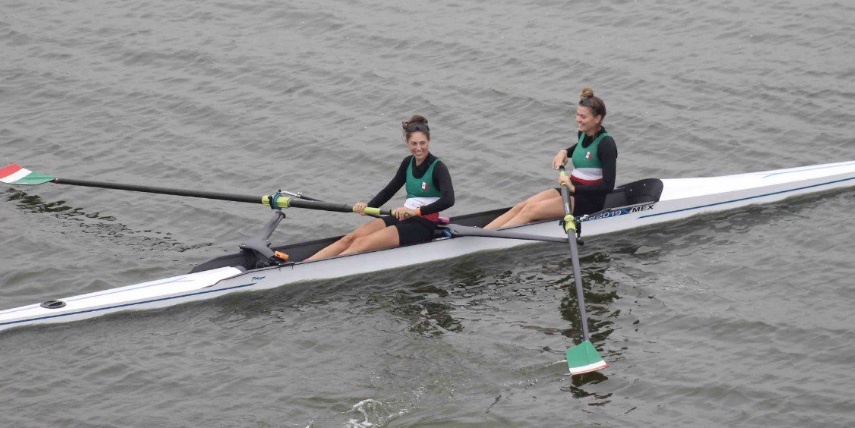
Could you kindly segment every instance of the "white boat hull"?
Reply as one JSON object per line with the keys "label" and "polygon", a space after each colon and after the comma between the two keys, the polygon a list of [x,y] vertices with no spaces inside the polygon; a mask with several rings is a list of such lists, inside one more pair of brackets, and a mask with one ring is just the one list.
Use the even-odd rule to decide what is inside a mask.
{"label": "white boat hull", "polygon": [[[0,311],[0,330],[29,325],[75,321],[122,311],[162,308],[192,301],[205,300],[240,291],[264,290],[303,281],[331,279],[450,259],[480,251],[497,250],[529,244],[529,241],[488,237],[456,237],[439,239],[425,244],[307,262],[249,270],[233,267],[225,267],[32,305]],[[730,210],[750,205],[776,202],[790,197],[848,187],[855,185],[855,161],[709,178],[663,179],[663,190],[658,202],[643,203],[602,212],[583,219],[583,236],[594,236],[683,219],[695,215]],[[565,236],[562,228],[557,226],[555,220],[517,227],[512,230],[530,234],[557,237]]]}

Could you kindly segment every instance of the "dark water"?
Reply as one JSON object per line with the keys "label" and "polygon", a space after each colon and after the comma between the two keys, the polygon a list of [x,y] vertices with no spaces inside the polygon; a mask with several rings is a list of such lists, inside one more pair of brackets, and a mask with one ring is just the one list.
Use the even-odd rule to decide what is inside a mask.
{"label": "dark water", "polygon": [[[576,135],[571,115],[579,89],[588,84],[608,103],[607,127],[619,144],[619,182],[643,178],[717,175],[855,159],[855,6],[844,1],[714,2],[617,1],[596,3],[556,1],[383,2],[6,1],[0,7],[0,164],[16,163],[57,176],[260,195],[281,188],[345,203],[372,197],[405,154],[398,124],[414,113],[426,114],[433,128],[432,151],[449,164],[458,196],[452,215],[505,206],[552,184],[551,157]],[[378,426],[850,426],[855,424],[855,300],[851,212],[855,190],[849,190],[588,240],[582,261],[594,341],[611,366],[600,374],[566,379],[563,352],[579,335],[571,269],[564,246],[536,245],[425,266],[243,295],[164,310],[0,333],[0,425],[22,427],[73,426],[359,427]],[[264,223],[268,215],[261,206],[46,185],[0,189],[0,301],[5,308],[183,273],[199,262],[229,251]],[[292,211],[273,239],[291,243],[344,232],[363,221],[357,216]]]}

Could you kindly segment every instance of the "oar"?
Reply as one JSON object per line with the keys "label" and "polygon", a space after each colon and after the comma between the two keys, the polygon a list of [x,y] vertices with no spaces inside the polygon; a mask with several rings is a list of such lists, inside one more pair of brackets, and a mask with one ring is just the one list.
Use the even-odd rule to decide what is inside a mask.
{"label": "oar", "polygon": [[453,224],[448,224],[439,227],[450,232],[452,236],[463,236],[486,237],[525,240],[566,243],[566,239],[562,238],[524,233],[505,230],[491,230],[468,226]]}
{"label": "oar", "polygon": [[[176,189],[138,185],[59,178],[31,171],[16,164],[12,164],[0,169],[0,181],[8,184],[35,185],[51,182],[52,183],[141,192],[220,200],[248,203],[261,203],[275,209],[287,208],[291,207],[336,212],[354,212],[354,205],[324,202],[304,195],[287,192],[279,192],[273,195],[255,196],[193,190]],[[369,207],[364,210],[364,214],[375,215],[391,215],[392,211]],[[295,197],[284,196],[284,193]]]}
{"label": "oar", "polygon": [[[607,365],[590,341],[588,330],[586,313],[579,257],[576,239],[576,223],[571,209],[568,185],[562,182],[561,193],[564,205],[564,227],[570,248],[575,283],[584,341],[580,344],[566,351],[569,370],[571,375],[581,374],[604,369]],[[567,176],[563,165],[559,170],[562,177]]]}

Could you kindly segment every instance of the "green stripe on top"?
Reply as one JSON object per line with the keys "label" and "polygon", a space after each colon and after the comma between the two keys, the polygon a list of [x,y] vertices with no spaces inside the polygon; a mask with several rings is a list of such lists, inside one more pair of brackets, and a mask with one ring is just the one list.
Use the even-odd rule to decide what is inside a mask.
{"label": "green stripe on top", "polygon": [[415,158],[413,157],[407,169],[406,178],[406,184],[407,198],[428,197],[442,197],[441,192],[437,188],[433,179],[433,172],[435,165],[439,162],[439,158],[435,158],[426,171],[422,178],[416,178],[413,174],[413,170],[415,166]]}
{"label": "green stripe on top", "polygon": [[586,134],[582,133],[572,155],[572,161],[574,168],[580,169],[583,168],[592,168],[601,169],[602,167],[598,154],[598,146],[602,139],[611,135],[606,132],[604,132],[597,137],[588,147],[584,148],[582,146]]}

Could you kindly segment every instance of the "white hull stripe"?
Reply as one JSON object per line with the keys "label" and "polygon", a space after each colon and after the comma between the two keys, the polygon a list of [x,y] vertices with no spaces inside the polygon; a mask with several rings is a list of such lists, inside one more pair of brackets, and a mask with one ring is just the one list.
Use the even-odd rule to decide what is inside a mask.
{"label": "white hull stripe", "polygon": [[806,186],[798,188],[790,189],[758,195],[725,201],[675,210],[653,214],[643,215],[639,217],[640,219],[661,216],[682,212],[701,209],[716,206],[739,202],[744,201],[793,192],[840,183],[843,182],[855,180],[855,177],[843,179]]}
{"label": "white hull stripe", "polygon": [[86,309],[73,312],[64,313],[53,315],[47,315],[7,322],[0,323],[0,326],[11,325],[23,323],[30,323],[42,320],[72,316],[81,314],[113,310],[121,308],[130,307],[152,303],[156,302],[165,301],[193,296],[225,291],[235,290],[252,286],[256,284],[255,282],[229,287],[190,293],[153,299],[136,302],[119,304],[105,307],[90,309]]}

